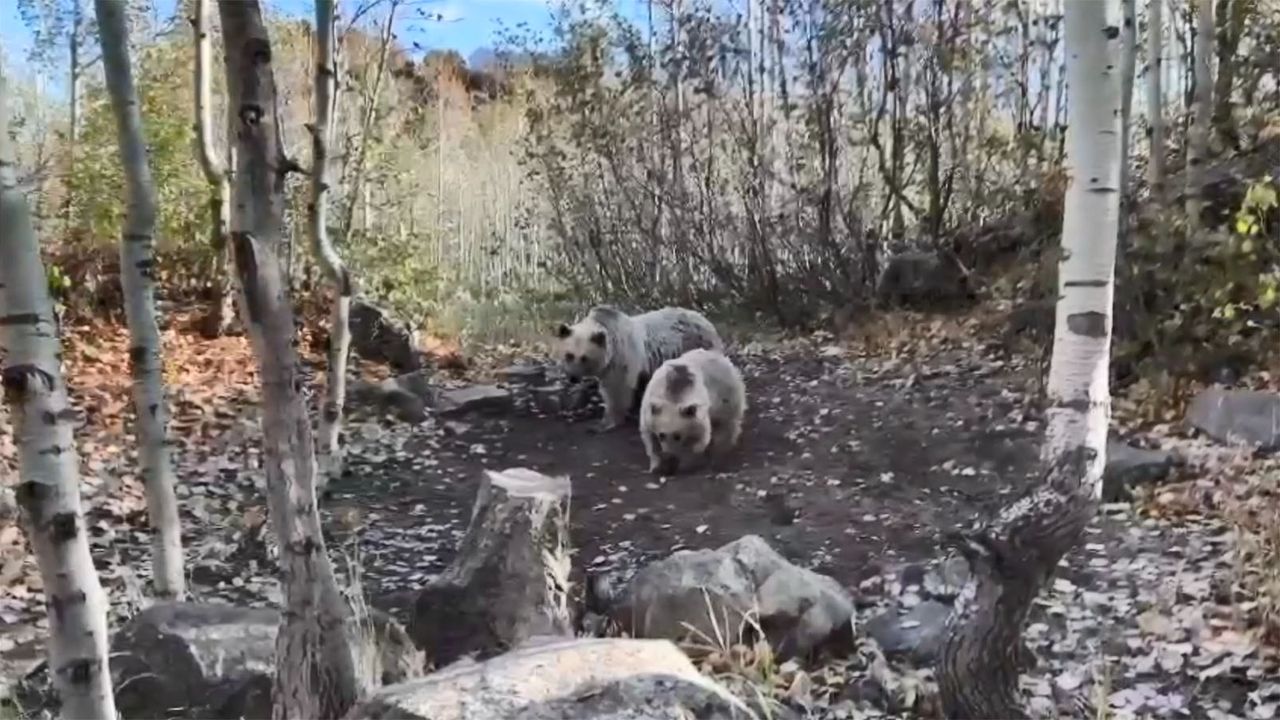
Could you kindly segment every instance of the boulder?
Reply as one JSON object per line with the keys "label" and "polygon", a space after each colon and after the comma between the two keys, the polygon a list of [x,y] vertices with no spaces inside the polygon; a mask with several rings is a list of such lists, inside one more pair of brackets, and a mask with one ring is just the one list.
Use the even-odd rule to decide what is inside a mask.
{"label": "boulder", "polygon": [[394,381],[399,389],[417,396],[428,404],[433,404],[437,391],[432,382],[430,372],[426,370],[418,370],[397,376]]}
{"label": "boulder", "polygon": [[1040,300],[1020,304],[1008,312],[1004,341],[1006,347],[1015,346],[1019,338],[1036,345],[1041,345],[1052,340],[1055,325],[1056,305],[1052,300]]}
{"label": "boulder", "polygon": [[[124,717],[270,718],[275,661],[275,642],[280,620],[278,610],[195,603],[162,603],[151,606],[129,620],[113,638],[111,664],[117,707]],[[411,643],[406,632],[384,613],[372,610],[365,619],[349,623],[359,681],[364,691],[421,675],[422,655]]]}
{"label": "boulder", "polygon": [[972,276],[953,252],[910,252],[889,257],[877,281],[876,291],[879,302],[890,305],[928,306],[975,298]]}
{"label": "boulder", "polygon": [[423,397],[407,389],[395,378],[389,378],[378,382],[358,380],[351,383],[348,395],[348,404],[353,408],[365,408],[381,414],[389,414],[404,422],[416,424],[425,421],[427,404]]}
{"label": "boulder", "polygon": [[547,378],[547,368],[544,364],[533,362],[526,362],[512,365],[500,371],[499,376],[505,382],[518,385],[539,385],[545,383]]}
{"label": "boulder", "polygon": [[535,636],[572,634],[572,627],[567,605],[570,542],[568,529],[571,486],[567,477],[550,477],[521,467],[498,472],[486,471],[475,501],[470,524],[452,563],[422,589],[415,601],[409,629],[411,636],[438,667],[470,654],[485,657],[510,649]]}
{"label": "boulder", "polygon": [[1170,451],[1138,448],[1113,438],[1108,440],[1106,462],[1103,480],[1102,498],[1104,502],[1120,502],[1128,499],[1132,488],[1140,484],[1157,483],[1163,480],[1177,463],[1176,457]]}
{"label": "boulder", "polygon": [[927,596],[938,600],[950,601],[957,597],[970,578],[970,569],[967,561],[959,555],[949,555],[941,560],[924,574],[921,580],[922,588]]}
{"label": "boulder", "polygon": [[1231,444],[1243,443],[1264,451],[1271,451],[1280,447],[1280,395],[1271,392],[1244,390],[1229,390],[1218,387],[1210,387],[1199,394],[1192,402],[1188,410],[1187,420],[1194,427],[1219,442]]}
{"label": "boulder", "polygon": [[680,650],[667,641],[619,639],[564,639],[522,647],[483,662],[461,662],[420,679],[379,689],[349,711],[348,719],[487,720],[750,720],[756,716],[740,701],[700,673]]}
{"label": "boulder", "polygon": [[892,609],[870,620],[866,626],[866,633],[877,642],[887,655],[909,655],[916,663],[927,664],[936,658],[947,630],[947,623],[951,610],[950,605],[930,600],[917,605],[904,614]]}
{"label": "boulder", "polygon": [[513,408],[513,398],[509,391],[493,385],[476,385],[441,391],[438,397],[437,412],[443,416],[457,416],[471,413],[488,414],[505,414]]}
{"label": "boulder", "polygon": [[831,642],[851,641],[854,604],[848,592],[834,579],[791,564],[757,535],[748,535],[718,549],[683,550],[640,570],[608,610],[611,619],[633,636],[682,640],[701,633],[713,638],[726,627],[736,630],[746,615],[753,614],[781,658],[807,654]]}
{"label": "boulder", "polygon": [[388,312],[364,300],[355,300],[351,306],[349,323],[352,349],[357,355],[366,360],[385,363],[398,372],[411,372],[422,368],[422,354],[417,348],[415,334],[409,325],[396,319]]}

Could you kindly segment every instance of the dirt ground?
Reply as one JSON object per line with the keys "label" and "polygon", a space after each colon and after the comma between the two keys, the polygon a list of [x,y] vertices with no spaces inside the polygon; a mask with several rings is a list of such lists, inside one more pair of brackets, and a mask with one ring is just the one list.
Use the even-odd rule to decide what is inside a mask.
{"label": "dirt ground", "polygon": [[[465,528],[483,470],[523,467],[571,477],[575,581],[593,572],[628,571],[680,548],[714,547],[756,533],[795,563],[833,576],[858,594],[860,625],[887,606],[909,607],[920,598],[905,577],[920,577],[919,564],[937,558],[940,534],[989,516],[1034,480],[1041,425],[1025,392],[1036,371],[973,339],[891,359],[864,359],[813,341],[789,350],[752,344],[731,353],[747,378],[750,404],[741,446],[722,470],[663,479],[650,474],[635,424],[608,434],[592,433],[593,419],[541,415],[522,404],[497,416],[471,416],[412,425],[354,414],[347,428],[348,475],[332,484],[322,510],[340,573],[359,567],[364,596],[405,620],[417,590],[450,561]],[[1233,537],[1211,521],[1171,523],[1143,517],[1127,504],[1105,508],[1032,612],[1025,639],[1040,662],[1022,681],[1024,693],[1051,711],[1062,689],[1100,688],[1115,717],[1263,717],[1280,705],[1280,684],[1264,680],[1280,670],[1280,658],[1237,631],[1236,599],[1230,592]],[[192,600],[275,607],[280,593],[263,543],[262,480],[253,404],[246,415],[225,422],[213,436],[177,447]],[[96,564],[111,597],[113,627],[132,615],[144,601],[150,551],[140,506],[122,516],[105,500],[90,503]],[[43,604],[35,593],[0,606],[0,676],[14,678],[43,656]],[[825,711],[810,717],[873,717]],[[857,680],[844,675],[836,699]]]}
{"label": "dirt ground", "polygon": [[630,567],[684,547],[712,547],[758,533],[792,561],[831,575],[851,586],[891,565],[932,557],[939,533],[978,518],[1027,481],[1037,452],[1034,422],[1019,422],[1021,402],[1007,389],[1008,375],[988,361],[965,361],[959,353],[922,366],[872,377],[870,367],[809,353],[786,356],[759,354],[736,357],[747,378],[750,407],[739,451],[719,470],[662,479],[647,472],[647,461],[634,424],[606,434],[592,433],[590,420],[542,417],[529,410],[495,418],[471,417],[445,425],[443,435],[425,426],[405,440],[402,452],[352,457],[350,477],[333,485],[333,507],[361,507],[367,514],[363,542],[366,589],[378,604],[401,610],[425,576],[448,563],[483,470],[522,466],[571,478],[575,569],[608,570]]}

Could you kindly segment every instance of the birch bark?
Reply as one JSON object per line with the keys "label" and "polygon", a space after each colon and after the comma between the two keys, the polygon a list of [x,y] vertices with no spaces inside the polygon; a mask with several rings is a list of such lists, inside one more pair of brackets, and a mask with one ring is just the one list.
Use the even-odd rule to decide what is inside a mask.
{"label": "birch bark", "polygon": [[[329,153],[336,68],[334,62],[334,32],[335,12],[333,0],[315,0],[316,30],[313,104],[314,121],[311,127],[312,145],[311,194],[308,210],[309,227],[313,253],[333,288],[334,302],[330,332],[326,392],[319,428],[320,440],[320,465],[318,481],[322,487],[341,473],[343,456],[340,438],[345,398],[346,374],[351,342],[349,324],[352,289],[351,278],[328,233],[329,183],[328,179]],[[367,137],[361,143],[367,145]]]}
{"label": "birch bark", "polygon": [[50,637],[48,646],[49,662],[64,718],[115,720],[116,715],[108,662],[107,601],[91,558],[80,501],[80,470],[72,429],[73,413],[61,371],[61,343],[28,205],[18,181],[8,125],[7,83],[0,76],[0,116],[6,125],[0,132],[0,343],[6,352],[0,378],[9,409],[18,456],[20,481],[15,490],[24,529],[41,574],[47,605]]}
{"label": "birch bark", "polygon": [[1204,204],[1203,167],[1208,151],[1213,106],[1212,97],[1212,67],[1214,36],[1213,0],[1193,0],[1195,4],[1196,20],[1194,51],[1194,92],[1192,106],[1193,119],[1188,135],[1185,178],[1186,182],[1186,207],[1188,239],[1193,242],[1197,241],[1197,235],[1202,226],[1201,214]]}
{"label": "birch bark", "polygon": [[209,33],[209,0],[195,0],[194,14],[192,20],[196,50],[194,70],[195,126],[197,156],[209,187],[210,229],[210,244],[214,257],[214,276],[211,280],[208,313],[204,321],[204,334],[209,337],[218,337],[224,333],[234,313],[231,300],[233,293],[229,269],[229,250],[227,245],[230,205],[230,179],[227,168],[216,151],[212,131],[212,90],[211,86],[212,42]]}
{"label": "birch bark", "polygon": [[127,207],[120,246],[121,283],[131,344],[130,355],[140,463],[152,532],[152,571],[155,594],[165,600],[181,600],[185,594],[183,548],[173,469],[167,443],[168,410],[163,381],[162,351],[154,296],[156,192],[148,161],[138,95],[133,78],[128,47],[126,5],[115,0],[95,0],[105,78],[117,125],[118,143],[125,182]]}
{"label": "birch bark", "polygon": [[1152,197],[1158,199],[1164,195],[1165,129],[1163,111],[1163,78],[1165,70],[1163,59],[1164,41],[1163,7],[1165,0],[1148,0],[1147,71],[1147,113],[1149,125],[1149,141],[1148,180]]}
{"label": "birch bark", "polygon": [[277,645],[273,718],[305,720],[342,717],[358,696],[355,670],[345,623],[349,613],[328,558],[316,502],[316,463],[312,433],[294,346],[295,326],[280,259],[284,203],[284,177],[291,167],[279,146],[277,101],[270,42],[257,0],[220,3],[227,77],[236,148],[230,243],[241,290],[242,317],[259,363],[263,402],[263,447],[269,511],[280,549],[280,567],[285,605]]}
{"label": "birch bark", "polygon": [[1060,560],[1078,542],[1094,514],[1100,492],[1110,411],[1109,358],[1119,206],[1121,119],[1121,14],[1118,0],[1065,3],[1065,35],[1070,96],[1066,142],[1068,185],[1065,201],[1055,334],[1048,385],[1050,405],[1041,457],[1044,473],[1041,483],[990,522],[947,538],[947,543],[968,561],[973,575],[958,597],[939,665],[939,682],[947,718],[1027,718],[1017,693],[1022,629],[1034,599],[1052,577]]}

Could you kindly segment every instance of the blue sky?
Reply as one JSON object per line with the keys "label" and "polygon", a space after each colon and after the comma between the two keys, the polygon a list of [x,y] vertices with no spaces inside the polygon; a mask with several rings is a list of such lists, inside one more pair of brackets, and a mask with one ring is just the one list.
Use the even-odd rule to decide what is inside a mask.
{"label": "blue sky", "polygon": [[[400,13],[397,30],[402,44],[409,47],[413,42],[425,49],[440,48],[453,48],[466,57],[477,49],[496,44],[500,27],[514,28],[523,25],[535,30],[549,28],[553,0],[407,0]],[[21,62],[31,45],[32,38],[18,11],[18,0],[0,0],[0,42],[6,62]],[[265,7],[284,14],[311,17],[313,10],[312,0],[263,0]],[[153,0],[159,17],[166,18],[172,15],[178,0]],[[339,8],[346,9],[355,7],[355,0],[339,0]],[[87,12],[92,12],[92,0],[83,0]],[[442,19],[429,21],[422,19],[422,14]]]}

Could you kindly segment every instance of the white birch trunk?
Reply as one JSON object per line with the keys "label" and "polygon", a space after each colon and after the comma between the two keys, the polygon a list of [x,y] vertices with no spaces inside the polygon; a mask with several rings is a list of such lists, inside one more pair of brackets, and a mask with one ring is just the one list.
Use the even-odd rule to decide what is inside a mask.
{"label": "white birch trunk", "polygon": [[311,195],[308,213],[312,249],[318,263],[333,286],[334,304],[331,325],[326,392],[319,428],[320,462],[318,483],[321,488],[341,474],[343,465],[343,450],[340,439],[345,397],[346,374],[351,342],[349,326],[352,285],[349,273],[328,235],[329,182],[328,177],[328,143],[331,133],[333,101],[336,72],[334,61],[334,0],[315,0],[316,32],[313,105]]}
{"label": "white birch trunk", "polygon": [[[359,148],[356,152],[347,189],[348,200],[341,226],[348,237],[352,231],[357,206],[365,195],[364,179],[367,168],[368,149],[371,144],[369,137],[373,131],[373,125],[384,82],[391,43],[395,17],[400,0],[391,0],[379,39],[379,54],[374,70],[373,86],[364,98],[364,113],[361,120]],[[335,69],[334,56],[332,52],[328,55],[330,67]],[[332,31],[330,31],[329,46],[333,46]],[[366,204],[365,223],[368,222]],[[317,4],[317,15],[321,10]],[[335,116],[330,118],[330,123],[334,121]],[[317,48],[321,41],[317,38]]]}
{"label": "white birch trunk", "polygon": [[230,238],[240,289],[243,320],[259,362],[263,402],[263,446],[269,511],[279,543],[284,610],[278,636],[273,718],[313,719],[340,718],[356,700],[357,682],[345,624],[349,611],[342,597],[327,554],[316,502],[316,464],[310,418],[301,390],[297,356],[294,348],[295,326],[279,258],[282,235],[286,162],[278,145],[276,92],[270,43],[257,1],[220,2],[231,113],[235,118],[236,163]]}
{"label": "white birch trunk", "polygon": [[968,560],[973,577],[959,595],[939,665],[939,682],[947,718],[1026,718],[1018,693],[1020,636],[1032,603],[1052,577],[1060,560],[1078,542],[1094,513],[1100,492],[1110,411],[1109,368],[1120,181],[1122,20],[1118,0],[1066,2],[1065,33],[1070,94],[1068,110],[1067,151],[1068,186],[1065,201],[1055,336],[1048,385],[1050,405],[1041,457],[1045,475],[1040,485],[1005,509],[995,520],[968,532],[951,536],[946,542]]}
{"label": "white birch trunk", "polygon": [[1163,0],[1148,0],[1147,71],[1147,114],[1149,125],[1148,181],[1152,197],[1157,200],[1163,196],[1165,153],[1165,128],[1163,112],[1164,97],[1163,78],[1165,70],[1163,56],[1164,45]]}
{"label": "white birch trunk", "polygon": [[1195,243],[1202,224],[1201,213],[1204,205],[1203,190],[1203,164],[1207,157],[1213,107],[1212,88],[1212,63],[1214,55],[1214,31],[1213,0],[1194,0],[1196,12],[1193,113],[1192,123],[1188,135],[1185,178],[1186,182],[1186,206],[1188,239]]}
{"label": "white birch trunk", "polygon": [[225,332],[233,314],[231,299],[233,294],[229,269],[229,252],[227,241],[230,207],[230,180],[227,170],[215,148],[212,130],[212,91],[211,87],[212,43],[209,33],[209,0],[195,0],[194,15],[192,20],[196,53],[194,68],[195,128],[197,156],[209,187],[210,229],[210,245],[214,254],[214,276],[211,280],[208,314],[204,321],[204,335],[216,338]]}
{"label": "white birch trunk", "polygon": [[108,663],[107,601],[92,561],[80,501],[79,461],[73,438],[72,421],[74,417],[61,371],[61,343],[26,197],[17,185],[16,162],[8,130],[7,85],[0,77],[0,189],[0,341],[6,354],[0,375],[17,446],[20,479],[14,493],[22,512],[23,527],[42,576],[49,624],[49,664],[64,718],[115,720],[116,714]]}
{"label": "white birch trunk", "polygon": [[140,462],[152,532],[152,573],[156,596],[168,600],[181,600],[185,593],[183,550],[173,470],[166,441],[168,413],[162,374],[163,362],[154,296],[156,193],[149,166],[137,91],[134,84],[128,49],[126,6],[114,0],[95,0],[106,82],[117,124],[118,142],[125,183],[127,208],[120,247],[121,281],[131,345],[130,354]]}

